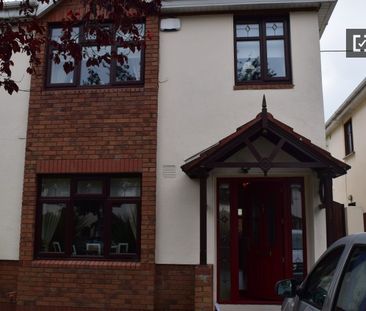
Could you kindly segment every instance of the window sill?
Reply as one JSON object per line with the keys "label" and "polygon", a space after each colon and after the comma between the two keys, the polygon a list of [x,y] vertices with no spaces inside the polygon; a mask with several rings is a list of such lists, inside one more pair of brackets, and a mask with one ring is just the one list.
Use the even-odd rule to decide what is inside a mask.
{"label": "window sill", "polygon": [[269,83],[261,83],[259,84],[252,84],[242,85],[244,84],[238,85],[236,85],[232,88],[235,90],[252,90],[271,89],[293,89],[294,87],[294,85],[290,83],[275,83],[277,84]]}
{"label": "window sill", "polygon": [[346,160],[350,158],[355,155],[355,151],[352,151],[352,152],[348,154],[343,157],[343,160]]}
{"label": "window sill", "polygon": [[61,91],[67,93],[65,92],[84,93],[88,93],[94,90],[98,92],[102,91],[107,92],[115,92],[116,89],[132,91],[130,90],[136,90],[140,91],[150,86],[143,83],[139,84],[135,84],[115,85],[91,86],[45,86],[43,89],[44,92],[59,92]]}
{"label": "window sill", "polygon": [[140,262],[123,262],[119,261],[85,260],[59,259],[55,260],[45,259],[39,259],[32,261],[32,267],[65,268],[91,268],[114,269],[138,270],[142,267]]}

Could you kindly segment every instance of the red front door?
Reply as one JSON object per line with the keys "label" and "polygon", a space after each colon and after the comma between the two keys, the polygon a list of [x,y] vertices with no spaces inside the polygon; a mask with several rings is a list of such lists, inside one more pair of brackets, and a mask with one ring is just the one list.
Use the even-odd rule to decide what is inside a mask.
{"label": "red front door", "polygon": [[291,216],[291,210],[290,183],[281,179],[262,178],[264,179],[225,179],[219,180],[218,187],[218,283],[220,302],[277,302],[278,298],[274,291],[275,283],[279,280],[292,276]]}
{"label": "red front door", "polygon": [[283,184],[272,182],[259,182],[255,183],[249,183],[242,192],[244,200],[239,200],[238,208],[244,209],[242,213],[243,217],[242,228],[238,227],[239,235],[241,230],[243,235],[241,239],[246,242],[239,243],[238,248],[243,254],[244,265],[242,274],[247,276],[247,288],[242,290],[242,296],[257,300],[274,300],[278,299],[274,292],[274,286],[277,281],[284,277],[284,242],[283,227],[284,197]]}

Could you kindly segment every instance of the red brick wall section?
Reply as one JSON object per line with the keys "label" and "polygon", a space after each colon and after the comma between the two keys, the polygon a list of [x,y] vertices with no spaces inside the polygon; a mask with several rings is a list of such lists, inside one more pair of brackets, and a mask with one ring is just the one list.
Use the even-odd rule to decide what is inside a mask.
{"label": "red brick wall section", "polygon": [[[157,99],[158,91],[158,46],[159,26],[157,17],[148,17],[146,21],[146,28],[154,37],[146,42],[145,61],[145,82],[143,86],[54,89],[45,89],[46,55],[44,50],[41,56],[43,62],[37,69],[37,75],[32,75],[29,111],[21,227],[20,258],[22,263],[19,269],[17,299],[18,310],[42,310],[45,306],[59,307],[63,310],[75,308],[118,310],[154,310],[155,258],[155,213]],[[34,247],[37,177],[38,173],[100,173],[116,172],[120,173],[132,171],[142,173],[141,259],[139,264],[114,265],[107,262],[78,263],[65,261],[56,265],[34,262]],[[60,21],[70,8],[77,9],[80,4],[79,0],[64,0],[43,18],[44,23]]]}
{"label": "red brick wall section", "polygon": [[16,311],[16,305],[13,303],[0,303],[0,310],[3,311]]}
{"label": "red brick wall section", "polygon": [[195,267],[191,265],[156,265],[156,287],[155,310],[158,311],[182,310],[187,311],[194,310],[194,294],[195,272]]}
{"label": "red brick wall section", "polygon": [[[73,310],[77,307],[82,307],[86,310],[153,310],[153,303],[154,265],[142,264],[132,268],[126,265],[125,267],[121,266],[117,268],[111,265],[104,267],[106,263],[100,263],[98,267],[96,262],[93,267],[85,265],[81,262],[78,267],[72,266],[68,268],[66,263],[63,264],[59,263],[52,268],[48,263],[43,267],[38,263],[29,267],[21,267],[19,273],[19,289],[18,306],[17,310],[33,310],[28,307],[34,307],[38,311],[40,307],[49,307],[49,309],[45,308],[45,310],[53,310],[55,306],[60,307],[60,310]],[[21,309],[19,305],[24,305]]]}
{"label": "red brick wall section", "polygon": [[210,265],[205,265],[203,266],[196,266],[195,269],[195,298],[194,296],[195,302],[195,311],[213,311],[213,267]]}
{"label": "red brick wall section", "polygon": [[1,303],[14,303],[16,299],[17,281],[18,268],[19,264],[18,261],[0,261],[0,310],[2,311],[5,308]]}

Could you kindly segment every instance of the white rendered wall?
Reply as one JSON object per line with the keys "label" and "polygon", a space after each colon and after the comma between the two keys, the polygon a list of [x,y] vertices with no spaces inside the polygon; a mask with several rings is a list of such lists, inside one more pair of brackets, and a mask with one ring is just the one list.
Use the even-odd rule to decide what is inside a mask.
{"label": "white rendered wall", "polygon": [[[351,167],[347,174],[334,180],[333,186],[334,200],[346,205],[347,227],[347,232],[350,234],[364,231],[363,219],[363,215],[366,211],[366,196],[365,185],[366,163],[366,145],[364,140],[366,129],[366,98],[360,105],[349,114],[345,114],[341,119],[337,120],[337,127],[327,136],[327,148],[332,155],[350,165]],[[343,124],[352,118],[353,135],[354,143],[354,154],[345,157],[344,128]],[[347,197],[351,194],[355,203],[356,201],[356,206],[348,206],[349,201]]]}
{"label": "white rendered wall", "polygon": [[23,181],[27,119],[29,96],[30,76],[25,73],[28,59],[23,55],[18,54],[14,59],[16,66],[13,72],[13,77],[15,81],[20,81],[19,87],[22,91],[10,95],[1,88],[0,91],[0,199],[0,260],[19,260],[20,219],[21,213]]}
{"label": "white rendered wall", "polygon": [[[186,159],[235,131],[237,127],[251,120],[260,112],[262,96],[266,94],[269,112],[321,147],[325,147],[323,110],[320,63],[318,21],[316,12],[298,12],[290,14],[292,66],[294,88],[282,90],[234,90],[234,62],[233,15],[188,16],[181,17],[182,27],[180,31],[160,34],[160,75],[158,133],[157,206],[156,259],[157,263],[175,264],[197,264],[199,260],[199,188],[198,181],[189,179],[180,169]],[[309,217],[308,243],[316,242],[315,248],[309,246],[310,262],[325,249],[325,222],[323,213],[318,210],[314,192],[316,180],[312,175],[306,174],[307,192],[306,198]],[[217,175],[211,175],[208,182],[208,262],[215,263],[215,185]],[[176,165],[176,177],[170,178],[163,177],[163,165]],[[293,176],[305,176],[303,172],[293,172]],[[292,175],[284,172],[276,172],[277,176]],[[316,220],[311,219],[315,214]]]}

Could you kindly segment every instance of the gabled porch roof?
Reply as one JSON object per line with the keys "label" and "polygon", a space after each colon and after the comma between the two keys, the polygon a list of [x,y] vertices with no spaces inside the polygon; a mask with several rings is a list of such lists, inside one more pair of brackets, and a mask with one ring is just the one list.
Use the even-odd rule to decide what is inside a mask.
{"label": "gabled porch roof", "polygon": [[[310,168],[320,172],[326,172],[332,177],[337,177],[346,174],[350,166],[337,159],[332,157],[330,153],[314,144],[308,139],[297,133],[290,127],[273,117],[267,110],[265,97],[263,97],[262,110],[255,118],[237,129],[234,133],[222,139],[214,145],[200,152],[196,155],[190,158],[181,168],[190,178],[196,178],[206,174],[214,168],[223,167],[231,168],[235,167],[242,168],[260,168],[266,175],[269,170],[273,168]],[[227,162],[226,160],[232,155],[244,147],[248,147],[256,160],[255,162]],[[263,157],[254,146],[253,142],[260,137],[263,137],[275,145],[275,146],[269,157]],[[292,162],[276,162],[275,159],[280,150],[289,154],[297,160]]]}

